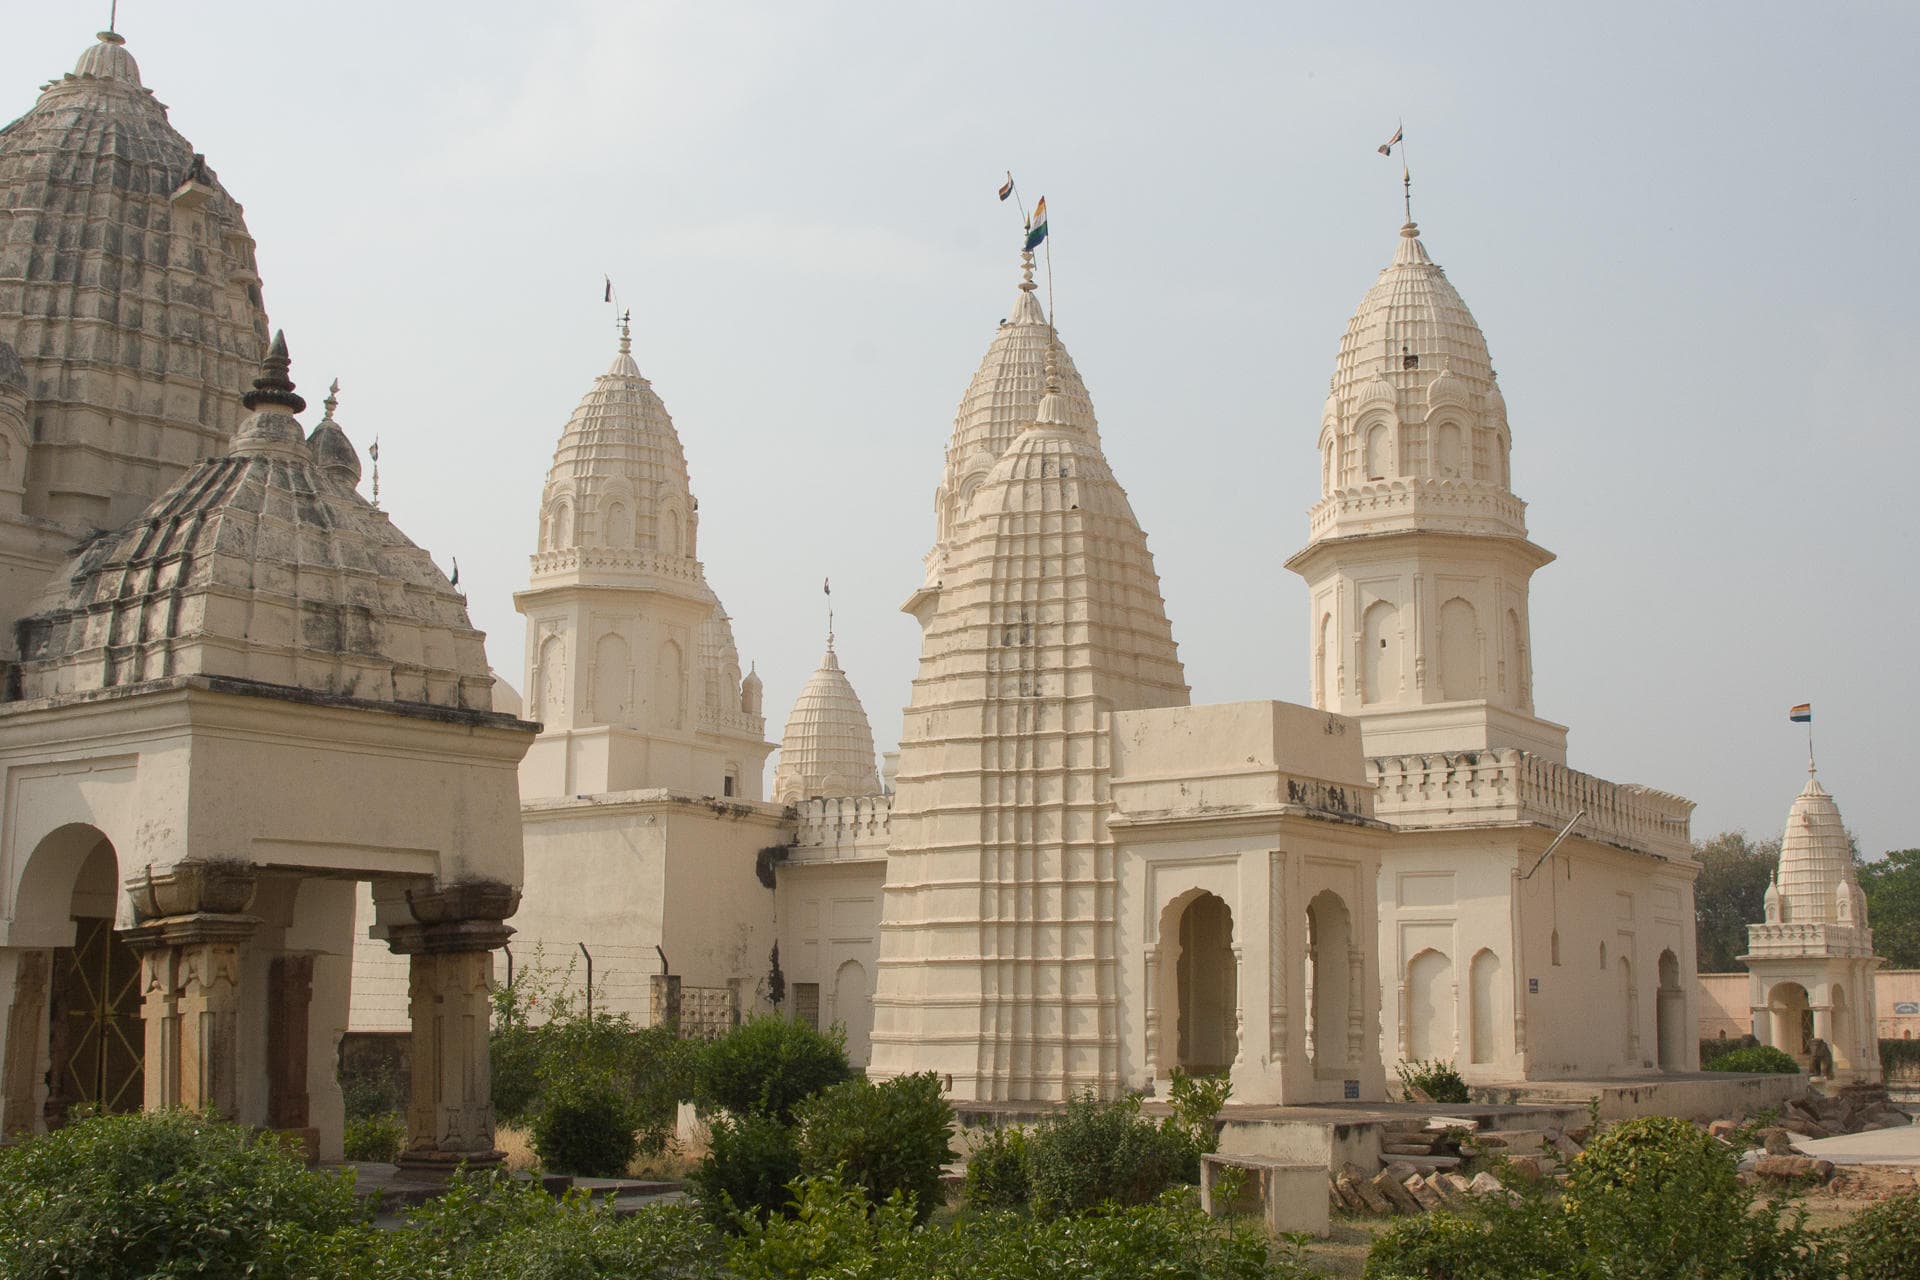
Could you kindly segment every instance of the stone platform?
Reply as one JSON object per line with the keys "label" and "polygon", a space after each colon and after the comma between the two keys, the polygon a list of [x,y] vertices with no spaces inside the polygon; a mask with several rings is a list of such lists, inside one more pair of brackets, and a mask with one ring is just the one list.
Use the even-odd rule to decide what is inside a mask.
{"label": "stone platform", "polygon": [[1373,1170],[1389,1158],[1384,1149],[1388,1128],[1410,1121],[1431,1122],[1456,1119],[1483,1132],[1558,1129],[1584,1125],[1589,1116],[1585,1100],[1564,1104],[1446,1104],[1424,1103],[1318,1104],[1295,1106],[1229,1105],[1221,1111],[1219,1151],[1226,1155],[1268,1158],[1298,1164],[1314,1164],[1330,1173],[1350,1164]]}
{"label": "stone platform", "polygon": [[1721,1072],[1694,1072],[1573,1080],[1527,1081],[1504,1084],[1480,1084],[1469,1086],[1475,1101],[1507,1105],[1529,1104],[1589,1106],[1593,1099],[1599,1099],[1598,1118],[1605,1122],[1649,1115],[1665,1115],[1703,1122],[1725,1117],[1755,1114],[1768,1108],[1776,1108],[1807,1091],[1808,1079],[1804,1074],[1756,1074]]}

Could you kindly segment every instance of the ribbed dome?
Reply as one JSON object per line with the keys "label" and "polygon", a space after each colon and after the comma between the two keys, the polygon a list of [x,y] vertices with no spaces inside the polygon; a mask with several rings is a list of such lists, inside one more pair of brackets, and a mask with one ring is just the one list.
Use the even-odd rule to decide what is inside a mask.
{"label": "ribbed dome", "polygon": [[[697,516],[682,445],[666,408],[630,355],[630,339],[622,336],[619,355],[581,401],[561,434],[543,497],[540,547],[541,553],[599,549],[647,552],[672,559],[691,560],[696,554]],[[577,562],[570,559],[554,567],[573,568]],[[542,569],[542,557],[536,556],[536,578]]]}
{"label": "ribbed dome", "polygon": [[[1349,323],[1339,351],[1335,379],[1337,392],[1348,393],[1380,373],[1402,386],[1424,386],[1446,369],[1471,381],[1483,395],[1492,382],[1491,360],[1480,328],[1441,267],[1433,263],[1419,237],[1418,227],[1409,221],[1402,229],[1394,258],[1362,300]],[[1408,356],[1418,359],[1409,369]]]}
{"label": "ribbed dome", "polygon": [[[1811,777],[1792,805],[1783,834],[1777,882],[1785,923],[1836,923],[1839,918],[1836,901],[1841,892],[1853,892],[1857,885],[1851,848],[1838,805],[1815,777]],[[1866,924],[1863,908],[1850,924]]]}
{"label": "ribbed dome", "polygon": [[0,131],[0,340],[14,345],[23,364],[37,426],[26,511],[84,527],[116,526],[170,484],[197,459],[221,453],[243,413],[236,394],[266,349],[267,328],[251,240],[239,207],[188,141],[169,124],[165,107],[140,85],[138,68],[118,36],[108,32],[79,58],[75,71],[47,85],[32,110]]}
{"label": "ribbed dome", "polygon": [[776,802],[789,804],[815,798],[875,795],[881,792],[871,728],[862,704],[840,666],[830,640],[821,664],[805,684],[787,721],[774,778],[773,797]]}
{"label": "ribbed dome", "polygon": [[28,386],[25,371],[16,351],[10,344],[0,340],[0,387],[5,387],[24,392]]}
{"label": "ribbed dome", "polygon": [[[1010,316],[1001,323],[958,406],[938,496],[936,514],[939,544],[944,546],[952,528],[965,516],[965,506],[971,493],[1022,430],[1035,419],[1045,384],[1044,368],[1051,330],[1036,296],[1031,253],[1023,254],[1023,277]],[[1097,423],[1087,390],[1063,345],[1056,346],[1061,390],[1069,420],[1097,436]],[[929,574],[938,578],[938,547]]]}
{"label": "ribbed dome", "polygon": [[482,634],[473,628],[463,602],[428,556],[358,494],[323,477],[307,448],[305,433],[288,410],[298,402],[281,360],[270,358],[251,398],[259,409],[243,423],[228,454],[198,463],[130,525],[92,541],[55,579],[55,585],[21,624],[20,698],[31,700],[191,675],[233,678],[358,699],[486,711],[492,702]]}

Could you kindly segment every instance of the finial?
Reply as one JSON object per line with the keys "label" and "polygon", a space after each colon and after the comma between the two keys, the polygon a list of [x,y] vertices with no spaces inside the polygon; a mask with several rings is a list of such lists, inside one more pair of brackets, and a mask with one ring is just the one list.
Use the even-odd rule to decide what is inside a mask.
{"label": "finial", "polygon": [[306,400],[295,393],[295,385],[289,377],[290,358],[283,330],[276,332],[267,356],[262,360],[262,375],[253,381],[253,389],[243,396],[243,405],[250,411],[256,411],[265,406],[279,407],[296,414],[306,410]]}
{"label": "finial", "polygon": [[118,0],[111,0],[110,7],[110,19],[108,31],[101,35],[102,40],[111,43],[124,43],[123,39],[108,40],[107,36],[117,36],[117,12]]}
{"label": "finial", "polygon": [[380,489],[379,472],[380,447],[378,435],[369,446],[369,458],[372,464],[371,475],[371,505],[378,510]]}
{"label": "finial", "polygon": [[1056,334],[1050,322],[1044,367],[1044,392],[1049,395],[1057,395],[1060,391],[1057,356],[1058,345]]}
{"label": "finial", "polygon": [[1021,254],[1023,279],[1019,287],[1022,292],[1032,293],[1037,287],[1034,280],[1035,262],[1035,256],[1031,249],[1023,249]]}
{"label": "finial", "polygon": [[621,337],[619,350],[622,355],[630,355],[631,346],[630,331],[630,322],[631,314],[630,309],[623,312],[620,319],[620,327]]}
{"label": "finial", "polygon": [[823,578],[823,592],[826,597],[827,615],[827,650],[831,654],[834,643],[834,621],[831,597],[830,578]]}
{"label": "finial", "polygon": [[323,400],[323,420],[331,421],[338,402],[339,381],[336,376],[329,387],[328,394]]}
{"label": "finial", "polygon": [[1410,193],[1410,172],[1406,164],[1403,149],[1403,201],[1407,226],[1413,226],[1413,220],[1411,216]]}

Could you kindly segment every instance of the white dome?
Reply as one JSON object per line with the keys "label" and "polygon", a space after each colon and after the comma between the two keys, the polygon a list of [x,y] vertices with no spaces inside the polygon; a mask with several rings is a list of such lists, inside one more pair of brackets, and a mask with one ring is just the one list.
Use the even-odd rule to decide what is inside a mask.
{"label": "white dome", "polygon": [[798,696],[787,723],[774,776],[773,800],[789,804],[815,798],[876,795],[881,791],[870,724],[860,700],[839,665],[830,639],[824,658]]}
{"label": "white dome", "polygon": [[[1816,778],[1811,776],[1791,808],[1784,831],[1777,882],[1783,903],[1786,923],[1838,923],[1837,895],[1855,884],[1852,849],[1837,804]],[[1850,924],[1865,925],[1864,909]]]}

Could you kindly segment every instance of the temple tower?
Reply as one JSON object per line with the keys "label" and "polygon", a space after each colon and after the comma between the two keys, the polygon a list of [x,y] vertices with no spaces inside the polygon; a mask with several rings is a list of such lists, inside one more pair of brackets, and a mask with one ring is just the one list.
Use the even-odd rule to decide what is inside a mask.
{"label": "temple tower", "polygon": [[[1034,300],[1029,259],[1026,282],[961,405],[936,506],[939,534],[927,582],[905,606],[923,624],[923,651],[904,725],[882,920],[871,1069],[877,1076],[932,1069],[949,1078],[953,1097],[983,1100],[1059,1100],[1090,1088],[1110,1097],[1121,1089],[1115,851],[1108,830],[1112,716],[1119,711],[1187,704],[1188,692],[1146,539],[1098,444],[1090,403]],[[1045,391],[1016,434],[1000,434],[1023,410],[1037,359]]]}
{"label": "temple tower", "polygon": [[631,340],[624,326],[616,359],[582,399],[563,431],[543,494],[529,586],[514,597],[527,621],[525,715],[545,726],[522,771],[523,797],[568,796],[653,787],[741,800],[760,798],[767,744],[757,681],[743,680],[729,620],[697,560],[698,512],[679,438],[667,410],[631,356]]}
{"label": "temple tower", "polygon": [[1507,412],[1482,333],[1459,295],[1409,223],[1403,225],[1393,259],[1364,297],[1343,336],[1319,431],[1322,498],[1310,511],[1310,543],[1287,562],[1310,586],[1313,705],[1361,718],[1368,755],[1516,747],[1557,763],[1565,762],[1566,729],[1534,715],[1528,599],[1530,576],[1553,557],[1528,539],[1524,504],[1511,490]]}
{"label": "temple tower", "polygon": [[[1765,922],[1749,925],[1749,954],[1741,957],[1749,969],[1754,1036],[1800,1059],[1804,1068],[1821,1067],[1836,1079],[1877,1082],[1881,1077],[1877,1038],[1875,976],[1881,962],[1875,955],[1865,896],[1857,880],[1853,851],[1836,802],[1819,782],[1810,760],[1808,781],[1793,803],[1783,833],[1778,871],[1765,896]],[[1831,1055],[1816,1062],[1816,1041]]]}

